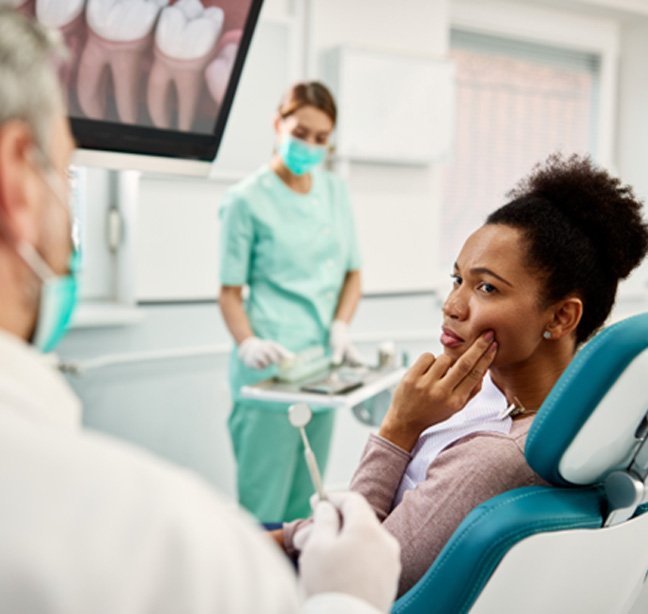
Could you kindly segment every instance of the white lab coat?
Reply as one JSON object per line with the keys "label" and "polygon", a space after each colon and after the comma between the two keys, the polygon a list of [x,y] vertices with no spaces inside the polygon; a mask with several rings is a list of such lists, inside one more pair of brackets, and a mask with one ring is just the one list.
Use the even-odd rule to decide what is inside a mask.
{"label": "white lab coat", "polygon": [[294,573],[279,551],[244,512],[220,499],[202,480],[129,445],[80,428],[81,404],[63,378],[33,348],[0,330],[0,611],[13,613],[110,614],[150,613],[161,614],[225,613],[242,614],[343,611],[357,614],[376,613],[368,604],[341,594],[320,595],[301,605]]}

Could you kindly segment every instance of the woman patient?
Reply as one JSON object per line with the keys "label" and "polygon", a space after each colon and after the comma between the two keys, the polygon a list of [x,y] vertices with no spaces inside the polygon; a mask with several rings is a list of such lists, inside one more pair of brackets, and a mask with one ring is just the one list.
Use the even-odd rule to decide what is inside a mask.
{"label": "woman patient", "polygon": [[[640,263],[648,248],[648,227],[641,219],[641,204],[630,189],[585,158],[552,156],[510,193],[511,201],[491,214],[484,225],[468,238],[455,262],[453,286],[443,308],[442,355],[423,354],[410,369],[398,387],[378,433],[370,437],[350,488],[366,496],[380,520],[401,542],[403,568],[398,594],[408,590],[426,571],[465,516],[480,503],[507,490],[543,482],[526,463],[523,446],[534,415],[580,345],[604,323],[614,303],[618,283]],[[461,416],[493,413],[502,410],[499,426],[478,427],[443,446],[434,435],[445,420],[449,425]],[[290,555],[296,555],[294,537],[305,521],[295,521],[275,535]]]}

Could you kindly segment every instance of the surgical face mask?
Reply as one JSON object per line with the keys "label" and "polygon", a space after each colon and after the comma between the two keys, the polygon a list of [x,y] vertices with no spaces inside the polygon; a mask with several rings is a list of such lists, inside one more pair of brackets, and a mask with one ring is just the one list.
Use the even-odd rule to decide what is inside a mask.
{"label": "surgical face mask", "polygon": [[324,161],[326,153],[326,147],[318,145],[311,145],[301,140],[286,134],[279,145],[279,154],[283,162],[290,171],[296,175],[302,175],[307,173]]}
{"label": "surgical face mask", "polygon": [[79,253],[75,249],[71,255],[68,275],[57,276],[31,245],[23,243],[18,246],[18,251],[23,259],[42,282],[36,326],[31,340],[32,344],[44,352],[49,352],[53,350],[66,332],[78,300],[78,284],[77,280],[78,258]]}
{"label": "surgical face mask", "polygon": [[[60,276],[55,274],[51,268],[32,246],[23,242],[18,245],[17,249],[18,253],[42,283],[36,326],[31,340],[32,344],[44,352],[52,352],[66,331],[78,300],[78,289],[77,274],[79,258],[79,253],[75,248],[71,254],[68,274]],[[42,174],[42,178],[54,195],[58,203],[67,208],[67,204],[63,195],[53,184],[53,176]],[[64,186],[62,181],[58,187]]]}

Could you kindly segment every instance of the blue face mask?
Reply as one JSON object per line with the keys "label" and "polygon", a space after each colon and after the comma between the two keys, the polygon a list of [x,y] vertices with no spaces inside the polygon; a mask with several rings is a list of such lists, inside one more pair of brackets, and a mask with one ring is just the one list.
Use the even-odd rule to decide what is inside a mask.
{"label": "blue face mask", "polygon": [[[17,246],[18,253],[42,283],[36,326],[31,339],[32,344],[44,352],[49,352],[53,350],[66,332],[78,300],[78,285],[77,276],[79,261],[79,252],[73,249],[70,259],[68,274],[60,276],[55,273],[33,246],[23,242]],[[59,178],[44,174],[39,168],[39,173],[59,204],[67,209],[67,202],[62,192],[66,186],[60,180],[58,186],[54,186],[54,180]]]}
{"label": "blue face mask", "polygon": [[57,277],[33,247],[24,243],[19,246],[19,252],[23,259],[41,280],[42,284],[36,326],[31,340],[32,344],[44,352],[50,352],[55,348],[67,330],[78,299],[78,289],[77,274],[79,258],[79,251],[73,251],[70,259],[69,274]]}
{"label": "blue face mask", "polygon": [[282,140],[279,146],[279,154],[283,162],[292,173],[299,176],[307,173],[324,161],[326,153],[326,146],[311,145],[297,138],[287,135]]}

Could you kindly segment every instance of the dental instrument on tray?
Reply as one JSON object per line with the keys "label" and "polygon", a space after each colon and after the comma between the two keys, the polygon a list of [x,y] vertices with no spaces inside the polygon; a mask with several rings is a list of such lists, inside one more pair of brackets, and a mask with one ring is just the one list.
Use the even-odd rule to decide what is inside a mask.
{"label": "dental instrument on tray", "polygon": [[292,357],[283,361],[279,366],[277,374],[277,379],[284,382],[296,382],[318,374],[324,374],[331,366],[331,362],[330,357],[326,355],[323,347],[319,346],[314,346],[297,353]]}
{"label": "dental instrument on tray", "polygon": [[304,446],[304,455],[313,485],[317,493],[319,500],[323,501],[328,499],[323,489],[320,471],[319,471],[316,459],[311,447],[305,431],[305,427],[310,421],[312,417],[312,411],[307,403],[298,403],[289,407],[288,415],[291,425],[299,430],[301,435]]}
{"label": "dental instrument on tray", "polygon": [[346,393],[363,385],[364,379],[368,372],[368,368],[364,366],[338,365],[334,365],[323,347],[319,346],[313,346],[302,351],[287,359],[280,364],[276,375],[276,380],[282,383],[295,384],[300,385],[300,389],[306,392],[331,395]]}

